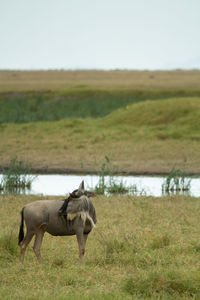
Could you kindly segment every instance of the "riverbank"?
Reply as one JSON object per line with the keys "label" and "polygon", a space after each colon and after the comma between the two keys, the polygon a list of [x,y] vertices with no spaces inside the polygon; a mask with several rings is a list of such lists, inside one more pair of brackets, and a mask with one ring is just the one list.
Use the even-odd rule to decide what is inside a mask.
{"label": "riverbank", "polygon": [[0,164],[5,167],[9,165],[9,161],[16,156],[21,160],[30,162],[35,170],[39,170],[44,172],[91,173],[95,173],[100,170],[105,162],[105,156],[109,159],[113,171],[124,174],[165,174],[170,172],[174,167],[191,174],[200,174],[200,122],[200,98],[196,97],[188,98],[175,98],[163,100],[149,101],[132,104],[117,110],[102,118],[92,119],[68,119],[51,122],[37,122],[22,124],[5,123],[0,125]]}
{"label": "riverbank", "polygon": [[[95,169],[86,169],[82,168],[78,169],[58,168],[47,168],[43,167],[45,168],[31,168],[30,170],[32,175],[99,175],[99,174],[101,170]],[[170,172],[171,171],[161,172],[158,170],[154,171],[145,171],[147,170],[141,171],[133,171],[135,170],[129,171],[124,171],[116,170],[112,169],[112,175],[121,176],[152,176],[150,177],[159,176],[167,176]],[[197,171],[193,170],[194,171],[187,171],[187,176],[195,177],[199,177],[200,173],[197,169]],[[1,174],[4,170],[8,170],[10,168],[6,165],[7,166],[1,166],[0,164],[0,172]],[[184,164],[181,170],[184,171],[185,169]]]}

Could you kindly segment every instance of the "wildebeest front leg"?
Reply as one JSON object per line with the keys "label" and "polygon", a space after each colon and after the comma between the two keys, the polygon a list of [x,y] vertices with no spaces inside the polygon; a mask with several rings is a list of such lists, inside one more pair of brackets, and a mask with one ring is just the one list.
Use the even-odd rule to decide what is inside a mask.
{"label": "wildebeest front leg", "polygon": [[84,234],[83,236],[84,240],[84,248],[85,250],[87,240],[88,234]]}
{"label": "wildebeest front leg", "polygon": [[42,258],[40,252],[40,250],[41,246],[45,231],[41,228],[37,231],[35,238],[33,249],[37,258],[39,263],[42,263]]}
{"label": "wildebeest front leg", "polygon": [[79,249],[79,257],[80,261],[82,261],[85,253],[85,241],[86,241],[84,237],[83,230],[83,228],[82,228],[78,230],[77,229],[76,235],[78,243]]}

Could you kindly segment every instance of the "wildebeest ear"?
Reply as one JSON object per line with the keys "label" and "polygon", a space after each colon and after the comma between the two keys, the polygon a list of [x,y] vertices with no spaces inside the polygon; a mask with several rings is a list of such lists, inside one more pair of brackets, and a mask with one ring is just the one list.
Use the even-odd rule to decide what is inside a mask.
{"label": "wildebeest ear", "polygon": [[84,193],[85,190],[84,185],[84,180],[83,180],[80,185],[78,191],[80,193]]}

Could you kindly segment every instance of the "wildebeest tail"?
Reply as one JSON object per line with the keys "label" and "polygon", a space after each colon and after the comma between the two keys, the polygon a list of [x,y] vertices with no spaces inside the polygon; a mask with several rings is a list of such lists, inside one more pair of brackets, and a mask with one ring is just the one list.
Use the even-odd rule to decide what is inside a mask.
{"label": "wildebeest tail", "polygon": [[21,222],[19,232],[18,240],[18,244],[19,246],[22,241],[23,241],[24,237],[24,207],[21,212]]}

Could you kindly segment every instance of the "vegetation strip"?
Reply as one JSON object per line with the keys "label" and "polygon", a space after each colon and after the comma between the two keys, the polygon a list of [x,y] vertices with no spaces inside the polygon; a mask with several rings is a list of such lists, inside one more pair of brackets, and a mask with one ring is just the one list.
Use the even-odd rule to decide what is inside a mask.
{"label": "vegetation strip", "polygon": [[132,103],[137,103],[142,101],[173,98],[190,97],[200,97],[200,90],[157,90],[159,91],[146,90],[142,91],[129,89],[110,90],[88,89],[70,89],[65,91],[29,92],[30,93],[24,92],[0,93],[0,123],[25,123],[41,121],[52,121],[61,120],[67,118],[98,118],[103,117],[115,110],[126,106]]}

